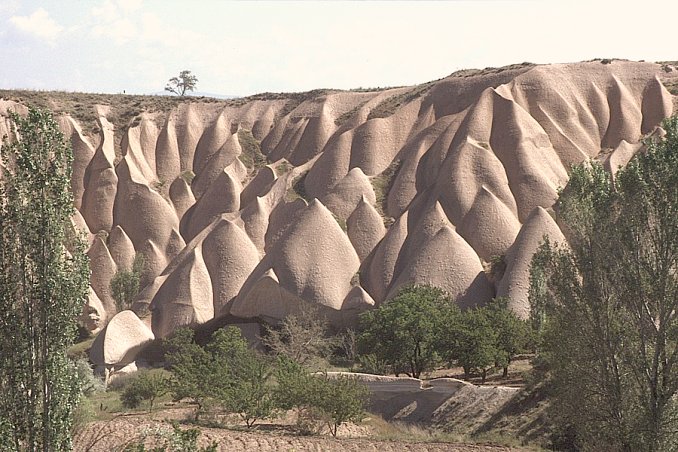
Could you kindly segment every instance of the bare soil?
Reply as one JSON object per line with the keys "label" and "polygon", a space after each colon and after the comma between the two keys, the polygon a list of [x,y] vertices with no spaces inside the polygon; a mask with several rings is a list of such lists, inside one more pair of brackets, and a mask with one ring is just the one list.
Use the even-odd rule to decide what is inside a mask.
{"label": "bare soil", "polygon": [[[198,427],[201,432],[198,441],[199,446],[204,447],[216,442],[218,451],[351,451],[359,452],[374,451],[384,452],[409,451],[441,451],[464,452],[507,451],[530,450],[489,444],[474,444],[439,442],[405,441],[387,441],[370,438],[376,432],[369,422],[361,425],[350,424],[341,426],[336,439],[324,433],[314,436],[301,436],[292,431],[289,416],[274,422],[258,424],[249,431],[239,428]],[[170,432],[172,428],[170,424],[170,420],[185,419],[191,414],[189,409],[164,409],[151,414],[125,414],[107,421],[91,422],[76,434],[74,448],[75,452],[105,452],[122,450],[126,445],[140,441],[146,436],[145,445],[150,446],[157,445],[157,440],[152,439],[154,433]],[[181,428],[196,428],[183,423]]]}

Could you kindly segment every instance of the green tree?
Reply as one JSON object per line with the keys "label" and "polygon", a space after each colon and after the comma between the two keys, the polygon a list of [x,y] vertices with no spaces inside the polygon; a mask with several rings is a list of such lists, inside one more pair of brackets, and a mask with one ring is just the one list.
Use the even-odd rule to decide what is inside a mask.
{"label": "green tree", "polygon": [[283,355],[278,357],[274,374],[277,383],[273,392],[274,407],[284,410],[295,410],[297,415],[296,427],[304,433],[315,433],[320,416],[315,404],[317,398],[318,387],[317,380],[299,363]]}
{"label": "green tree", "polygon": [[168,342],[166,360],[172,373],[170,387],[175,399],[191,398],[197,405],[196,418],[206,404],[215,404],[230,412],[239,414],[249,428],[258,420],[271,416],[274,407],[270,378],[273,370],[267,358],[249,348],[238,327],[230,326],[216,331],[205,348],[193,342],[193,332],[189,329],[178,330]]}
{"label": "green tree", "polygon": [[558,219],[569,243],[567,247],[545,242],[533,258],[531,276],[530,298],[534,322],[541,331],[541,353],[549,364],[556,390],[553,405],[554,416],[563,431],[573,432],[569,439],[577,447],[593,450],[598,448],[641,451],[675,450],[678,439],[677,393],[678,389],[678,178],[678,118],[665,121],[666,138],[648,143],[648,151],[639,155],[613,178],[597,163],[574,167],[570,179],[557,204]]}
{"label": "green tree", "polygon": [[326,424],[332,435],[336,436],[338,427],[345,422],[356,422],[362,420],[365,406],[369,393],[365,385],[354,378],[343,376],[336,378],[329,378],[326,373],[310,373],[298,363],[284,356],[279,358],[275,371],[277,384],[273,392],[275,406],[283,410],[295,410],[297,414],[297,426],[303,433],[316,433],[319,425]]}
{"label": "green tree", "polygon": [[184,70],[180,72],[179,77],[174,77],[170,78],[165,88],[166,91],[173,93],[181,97],[183,97],[187,91],[194,91],[198,81],[197,77],[192,74],[190,70]]}
{"label": "green tree", "polygon": [[257,420],[269,417],[273,410],[273,395],[270,379],[272,372],[272,367],[268,359],[257,352],[249,348],[246,340],[242,336],[239,328],[231,326],[217,331],[208,347],[219,367],[216,372],[220,381],[214,388],[215,397],[227,411],[239,414],[249,429]]}
{"label": "green tree", "polygon": [[74,212],[73,199],[70,189],[72,154],[50,112],[30,108],[26,117],[11,114],[14,136],[5,139],[0,150],[2,174],[0,178],[0,357],[0,426],[14,450],[68,450],[72,449],[71,430],[73,414],[80,393],[75,365],[67,358],[66,351],[75,337],[77,317],[87,296],[89,271],[82,240],[72,240],[68,243],[70,220]]}
{"label": "green tree", "polygon": [[222,401],[226,409],[231,412],[238,413],[248,428],[252,427],[256,421],[270,417],[274,408],[270,378],[272,370],[270,363],[263,357],[251,351],[243,357],[243,361],[234,369],[234,384],[222,396]]}
{"label": "green tree", "polygon": [[491,300],[487,307],[487,314],[492,328],[495,332],[495,347],[496,353],[495,362],[495,366],[503,368],[503,376],[505,379],[508,375],[508,368],[516,354],[525,351],[531,339],[531,334],[529,323],[517,317],[517,315],[508,308],[508,299],[504,298],[499,298]]}
{"label": "green tree", "polygon": [[360,317],[360,328],[359,345],[362,353],[373,353],[378,360],[382,360],[392,367],[395,374],[404,373],[417,379],[422,372],[432,369],[439,360],[438,347],[438,332],[441,327],[442,315],[444,311],[455,308],[453,302],[447,294],[440,289],[422,284],[421,286],[409,286],[402,289],[397,296],[377,309],[363,313]]}
{"label": "green tree", "polygon": [[129,384],[127,384],[120,396],[121,401],[123,406],[127,408],[138,408],[144,400],[149,401],[149,413],[152,412],[154,403],[156,399],[166,394],[168,390],[168,379],[163,375],[147,371],[139,371]]}
{"label": "green tree", "polygon": [[145,261],[143,255],[139,254],[135,257],[131,270],[119,270],[111,280],[110,284],[111,294],[116,304],[118,311],[122,311],[131,308],[133,300],[139,293],[141,277],[144,269]]}
{"label": "green tree", "polygon": [[440,334],[441,341],[439,346],[443,354],[449,363],[455,362],[463,368],[465,376],[468,380],[472,372],[479,373],[484,384],[488,370],[494,366],[499,354],[497,343],[498,337],[497,330],[493,324],[487,307],[478,307],[461,312],[449,311],[445,314],[446,324],[445,328]]}
{"label": "green tree", "polygon": [[328,427],[332,436],[336,437],[339,426],[347,422],[360,422],[364,417],[364,413],[365,405],[368,399],[369,391],[365,384],[361,383],[355,378],[348,376],[340,376],[336,378],[330,378],[316,375],[314,377],[318,382],[314,400],[312,400],[312,405],[317,407],[324,415]]}
{"label": "green tree", "polygon": [[187,398],[192,400],[197,406],[195,417],[197,421],[211,395],[210,381],[214,366],[211,355],[202,347],[194,342],[194,331],[188,328],[182,328],[174,332],[173,336],[165,342],[166,349],[165,360],[168,367],[172,374],[169,383],[169,388],[175,401]]}

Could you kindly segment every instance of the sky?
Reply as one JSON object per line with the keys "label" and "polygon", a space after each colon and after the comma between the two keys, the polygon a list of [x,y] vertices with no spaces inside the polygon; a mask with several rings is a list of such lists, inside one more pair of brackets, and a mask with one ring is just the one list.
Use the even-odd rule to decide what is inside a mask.
{"label": "sky", "polygon": [[576,62],[596,58],[621,58],[652,61],[678,60],[675,20],[678,15],[678,0],[559,1],[555,0],[485,0],[414,2],[367,1],[233,2],[210,0],[60,0],[56,1],[0,0],[0,88],[78,91],[84,92],[150,94],[161,92],[169,78],[186,69],[198,77],[197,92],[243,96],[263,92],[291,92],[322,88],[341,89],[411,85],[438,79],[460,69],[494,67],[523,62],[544,63]]}

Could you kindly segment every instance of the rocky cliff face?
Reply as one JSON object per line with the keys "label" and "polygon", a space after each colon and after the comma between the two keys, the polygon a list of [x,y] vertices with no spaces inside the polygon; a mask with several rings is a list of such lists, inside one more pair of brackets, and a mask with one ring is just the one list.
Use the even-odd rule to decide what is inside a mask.
{"label": "rocky cliff face", "polygon": [[[561,241],[563,236],[549,211],[573,164],[596,156],[612,169],[626,163],[641,147],[640,141],[673,112],[673,99],[660,80],[668,74],[659,64],[616,61],[609,64],[598,62],[543,66],[523,65],[483,71],[465,71],[420,86],[361,92],[323,91],[291,96],[274,95],[217,103],[185,102],[166,112],[144,112],[118,131],[109,119],[110,108],[97,106],[97,124],[84,124],[65,114],[59,120],[75,154],[72,185],[78,212],[73,224],[88,235],[92,292],[84,311],[92,330],[102,329],[92,356],[102,365],[125,365],[146,340],[166,336],[177,328],[228,315],[244,318],[280,319],[306,303],[317,304],[336,324],[350,323],[357,313],[385,301],[407,283],[429,283],[449,291],[462,306],[481,304],[496,296],[510,296],[512,309],[525,318],[530,310],[527,298],[529,261],[544,234]],[[139,253],[145,257],[144,286],[131,311],[117,313],[108,284],[118,270],[128,270]],[[23,108],[18,102],[1,100],[0,113]],[[0,122],[0,134],[7,133],[7,120]]]}

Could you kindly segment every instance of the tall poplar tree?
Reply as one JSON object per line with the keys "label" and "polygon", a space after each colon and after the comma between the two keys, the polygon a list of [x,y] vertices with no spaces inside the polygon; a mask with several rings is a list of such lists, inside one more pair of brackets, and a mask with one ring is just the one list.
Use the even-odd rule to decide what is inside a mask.
{"label": "tall poplar tree", "polygon": [[72,449],[71,431],[73,412],[78,400],[79,389],[74,364],[66,357],[66,349],[74,341],[77,318],[87,294],[89,271],[83,243],[69,233],[71,215],[75,212],[70,187],[72,154],[50,112],[30,108],[27,117],[11,114],[12,136],[4,138],[1,149],[0,204],[0,448],[23,451],[59,451]]}
{"label": "tall poplar tree", "polygon": [[580,450],[678,451],[678,116],[664,121],[666,136],[647,143],[647,151],[639,155],[613,177],[597,163],[575,167],[557,205],[558,219],[568,242],[567,248],[544,242],[532,261],[530,297],[533,319],[542,331],[542,353],[549,363],[555,388],[552,413],[563,432],[564,440]]}

